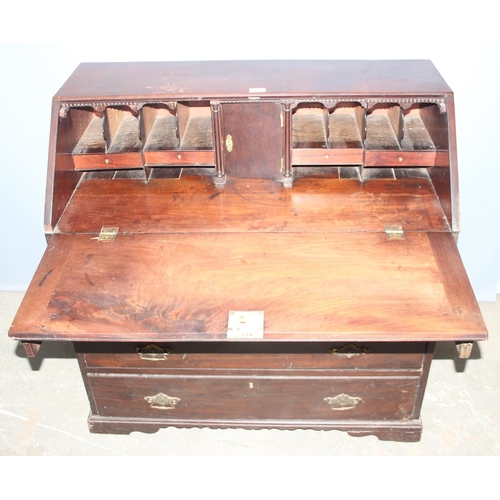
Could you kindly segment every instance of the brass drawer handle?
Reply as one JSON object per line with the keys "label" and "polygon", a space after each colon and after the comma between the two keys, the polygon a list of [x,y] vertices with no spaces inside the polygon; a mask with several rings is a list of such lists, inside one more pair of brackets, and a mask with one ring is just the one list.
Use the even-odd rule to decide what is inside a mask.
{"label": "brass drawer handle", "polygon": [[368,349],[364,347],[359,347],[351,343],[338,348],[334,348],[330,349],[331,353],[339,357],[348,358],[365,354],[368,352]]}
{"label": "brass drawer handle", "polygon": [[154,396],[146,396],[144,399],[150,404],[151,408],[159,409],[164,410],[175,409],[177,405],[180,401],[180,398],[176,397],[169,396],[163,393],[160,393]]}
{"label": "brass drawer handle", "polygon": [[347,410],[355,408],[361,401],[362,403],[362,398],[348,395],[343,393],[333,397],[325,397],[324,400],[330,406],[332,410]]}
{"label": "brass drawer handle", "polygon": [[150,344],[143,347],[137,347],[136,351],[139,357],[144,360],[151,361],[159,361],[166,360],[168,355],[172,350],[167,348],[162,348],[154,344]]}

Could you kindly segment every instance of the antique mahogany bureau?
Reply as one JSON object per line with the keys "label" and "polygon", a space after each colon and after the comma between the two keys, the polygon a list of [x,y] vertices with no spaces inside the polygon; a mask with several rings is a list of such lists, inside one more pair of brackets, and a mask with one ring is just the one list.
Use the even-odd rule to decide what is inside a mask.
{"label": "antique mahogany bureau", "polygon": [[22,342],[29,357],[36,355],[42,340],[73,341],[90,403],[89,429],[93,432],[120,433],[155,431],[166,426],[339,429],[354,435],[374,434],[383,439],[419,441],[422,430],[420,412],[435,342],[455,341],[459,356],[468,357],[474,342],[488,335],[456,246],[459,216],[453,93],[429,61],[228,61],[214,62],[82,63],[53,99],[45,220],[48,246],[8,335]]}

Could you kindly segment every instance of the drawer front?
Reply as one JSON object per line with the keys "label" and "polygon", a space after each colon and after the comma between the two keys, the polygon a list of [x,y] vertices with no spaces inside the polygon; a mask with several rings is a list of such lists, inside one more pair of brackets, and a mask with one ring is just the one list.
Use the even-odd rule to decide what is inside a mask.
{"label": "drawer front", "polygon": [[413,151],[366,151],[365,156],[364,165],[367,167],[431,167],[436,165],[437,155],[437,151],[427,151],[423,152]]}
{"label": "drawer front", "polygon": [[73,155],[74,165],[76,170],[99,170],[108,169],[112,170],[117,169],[140,168],[144,165],[143,164],[141,153],[137,152],[130,153],[97,154],[77,155]]}
{"label": "drawer front", "polygon": [[367,420],[404,420],[414,418],[414,407],[419,384],[419,377],[308,377],[289,379],[281,377],[183,377],[90,376],[90,381],[97,413],[102,416],[137,418],[222,420],[227,419],[251,419],[336,420],[356,419]]}
{"label": "drawer front", "polygon": [[88,369],[106,369],[111,368],[127,370],[140,369],[154,370],[171,369],[286,370],[323,370],[336,369],[357,370],[361,369],[404,370],[417,370],[421,368],[427,347],[427,343],[364,343],[359,345],[347,343],[320,343],[280,344],[234,343],[182,343],[160,344],[76,344],[76,350],[84,354],[85,362]]}
{"label": "drawer front", "polygon": [[292,150],[292,165],[359,165],[363,164],[364,154],[364,150],[359,148],[351,148],[330,150],[324,149],[301,149],[297,148]]}
{"label": "drawer front", "polygon": [[203,166],[207,165],[208,166],[215,165],[215,159],[214,152],[210,150],[201,150],[197,151],[143,151],[145,166],[165,165],[184,166],[182,165],[191,166],[196,165]]}

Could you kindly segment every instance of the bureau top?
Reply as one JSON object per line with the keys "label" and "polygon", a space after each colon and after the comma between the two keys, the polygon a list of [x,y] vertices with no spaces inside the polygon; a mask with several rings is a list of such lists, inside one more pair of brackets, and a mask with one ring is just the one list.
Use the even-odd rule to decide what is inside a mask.
{"label": "bureau top", "polygon": [[68,101],[84,99],[145,98],[193,98],[206,97],[210,98],[259,96],[264,97],[309,96],[339,94],[350,95],[389,94],[433,95],[451,93],[449,87],[431,62],[426,60],[408,60],[320,61],[310,60],[288,61],[237,61],[82,63],[78,67],[56,95],[56,99]]}

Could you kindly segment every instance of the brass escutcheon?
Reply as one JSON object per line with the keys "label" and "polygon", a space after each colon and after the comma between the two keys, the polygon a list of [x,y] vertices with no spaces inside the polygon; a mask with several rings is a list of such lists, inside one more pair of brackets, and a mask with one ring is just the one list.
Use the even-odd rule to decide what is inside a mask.
{"label": "brass escutcheon", "polygon": [[226,142],[225,140],[226,146],[226,148],[228,152],[232,152],[233,147],[233,143],[232,136],[228,134],[226,137]]}

